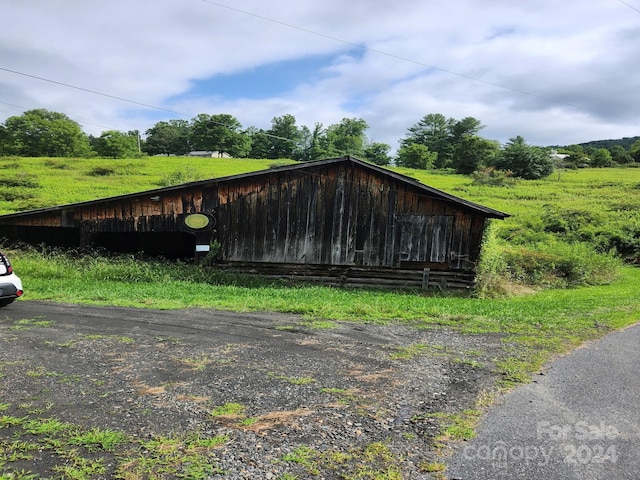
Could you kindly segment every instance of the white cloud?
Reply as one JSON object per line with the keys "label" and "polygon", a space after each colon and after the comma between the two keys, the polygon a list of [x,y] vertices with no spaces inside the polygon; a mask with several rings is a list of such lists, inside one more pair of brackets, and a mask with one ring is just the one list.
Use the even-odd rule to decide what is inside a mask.
{"label": "white cloud", "polygon": [[[637,39],[640,33],[640,14],[620,2],[599,0],[593,2],[542,0],[534,2],[452,0],[448,2],[417,0],[371,0],[295,2],[280,0],[241,0],[218,2],[195,0],[159,0],[151,2],[80,0],[35,0],[16,2],[2,1],[3,27],[0,31],[0,68],[6,69],[181,113],[187,118],[203,113],[232,113],[246,126],[269,127],[272,117],[292,113],[301,125],[337,123],[342,117],[362,117],[370,124],[370,139],[396,145],[408,128],[429,112],[456,118],[475,116],[487,126],[482,135],[504,142],[518,134],[535,144],[566,144],[598,139],[640,135],[635,119],[640,103],[636,82],[639,72]],[[158,120],[179,117],[175,115],[0,69],[0,121],[34,107],[63,112],[83,124],[86,132],[96,134],[109,128],[147,130]],[[332,67],[323,74],[269,98],[255,100],[207,95],[192,89],[195,80],[242,73],[276,62],[330,54],[336,56]],[[258,91],[262,84],[258,75],[249,88]]]}

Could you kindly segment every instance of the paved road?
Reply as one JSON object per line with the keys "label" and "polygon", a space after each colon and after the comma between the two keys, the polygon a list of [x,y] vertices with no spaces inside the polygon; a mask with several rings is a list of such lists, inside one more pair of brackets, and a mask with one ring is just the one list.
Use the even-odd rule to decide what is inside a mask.
{"label": "paved road", "polygon": [[613,333],[600,340],[590,343],[566,356],[551,363],[543,375],[537,376],[535,382],[515,390],[501,399],[485,417],[477,432],[477,437],[459,447],[449,461],[448,480],[496,480],[500,479],[591,480],[640,480],[640,323],[624,330]]}

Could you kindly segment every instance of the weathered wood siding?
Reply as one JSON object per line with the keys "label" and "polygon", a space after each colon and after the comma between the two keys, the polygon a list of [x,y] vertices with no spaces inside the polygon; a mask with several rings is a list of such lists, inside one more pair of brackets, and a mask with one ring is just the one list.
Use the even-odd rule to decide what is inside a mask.
{"label": "weathered wood siding", "polygon": [[259,262],[285,264],[310,264],[421,268],[473,270],[480,249],[473,244],[481,239],[484,219],[452,203],[428,197],[422,192],[374,172],[349,164],[335,164],[311,171],[295,171],[265,176],[252,183],[244,179],[219,185],[218,233],[223,260],[231,262]]}

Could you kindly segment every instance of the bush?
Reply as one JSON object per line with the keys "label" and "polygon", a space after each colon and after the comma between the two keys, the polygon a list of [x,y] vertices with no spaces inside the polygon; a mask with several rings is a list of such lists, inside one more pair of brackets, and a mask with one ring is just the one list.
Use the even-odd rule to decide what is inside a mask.
{"label": "bush", "polygon": [[490,227],[487,231],[477,272],[477,295],[481,297],[506,296],[515,289],[514,285],[536,288],[565,288],[608,283],[614,280],[622,263],[613,253],[599,253],[590,245],[583,243],[569,243],[558,241],[546,241],[525,246],[508,244],[496,236],[495,229]]}
{"label": "bush", "polygon": [[516,282],[534,286],[562,288],[589,285],[596,285],[610,282],[616,277],[618,269],[622,262],[611,254],[598,253],[589,245],[582,243],[572,243],[555,242],[537,244],[530,247],[507,247],[504,251],[505,261],[509,278]]}
{"label": "bush", "polygon": [[515,185],[516,181],[511,171],[501,171],[490,167],[475,171],[472,173],[473,185],[484,185],[504,187],[511,187]]}

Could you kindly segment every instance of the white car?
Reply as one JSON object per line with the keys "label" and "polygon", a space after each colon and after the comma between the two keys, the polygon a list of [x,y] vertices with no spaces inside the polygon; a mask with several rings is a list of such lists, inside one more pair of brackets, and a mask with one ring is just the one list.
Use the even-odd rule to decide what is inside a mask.
{"label": "white car", "polygon": [[14,273],[10,262],[6,256],[0,251],[0,308],[8,305],[23,294],[23,289],[21,279]]}

